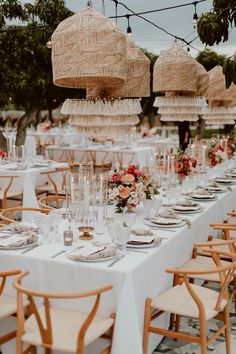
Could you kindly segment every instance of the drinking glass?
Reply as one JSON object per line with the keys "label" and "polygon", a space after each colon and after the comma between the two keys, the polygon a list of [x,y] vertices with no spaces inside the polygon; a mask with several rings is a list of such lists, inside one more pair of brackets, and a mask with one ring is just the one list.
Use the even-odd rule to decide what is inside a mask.
{"label": "drinking glass", "polygon": [[14,145],[14,157],[16,161],[17,165],[17,167],[22,167],[22,164],[25,158],[25,150],[23,145],[18,146]]}

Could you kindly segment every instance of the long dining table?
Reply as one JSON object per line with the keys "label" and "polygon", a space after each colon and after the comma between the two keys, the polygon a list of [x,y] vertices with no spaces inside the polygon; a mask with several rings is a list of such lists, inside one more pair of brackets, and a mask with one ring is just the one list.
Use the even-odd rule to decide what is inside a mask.
{"label": "long dining table", "polygon": [[[113,289],[103,296],[99,310],[99,314],[108,316],[111,312],[116,312],[116,320],[113,341],[112,354],[142,354],[142,342],[144,305],[146,297],[155,297],[173,285],[173,277],[165,272],[166,268],[180,266],[191,257],[194,242],[201,242],[206,240],[209,235],[214,233],[210,226],[211,223],[223,222],[228,212],[235,208],[236,192],[236,185],[232,185],[225,193],[217,194],[216,200],[201,203],[203,211],[197,214],[187,215],[191,222],[191,229],[186,225],[175,229],[169,230],[162,229],[153,231],[158,235],[164,237],[158,247],[145,248],[145,253],[136,253],[131,250],[118,262],[112,267],[108,267],[109,261],[99,262],[78,262],[68,259],[64,252],[55,258],[50,258],[56,253],[65,250],[63,243],[43,244],[23,255],[22,250],[0,250],[0,267],[2,271],[16,268],[30,271],[30,275],[26,278],[25,283],[28,287],[49,292],[73,292],[84,291],[100,287],[109,284],[113,284]],[[60,302],[56,305],[66,308],[85,310],[91,306],[91,302],[86,300],[82,304],[76,301]],[[151,334],[148,353],[152,353],[162,338]],[[136,227],[144,226],[142,205],[137,208]],[[11,344],[5,344],[2,348],[3,354],[13,353]],[[95,235],[95,240],[104,241],[110,238],[106,232],[104,235]],[[157,319],[164,328],[168,326],[168,317]],[[86,354],[94,354],[99,352],[92,346],[87,349]],[[5,291],[9,294],[16,294],[10,283]]]}

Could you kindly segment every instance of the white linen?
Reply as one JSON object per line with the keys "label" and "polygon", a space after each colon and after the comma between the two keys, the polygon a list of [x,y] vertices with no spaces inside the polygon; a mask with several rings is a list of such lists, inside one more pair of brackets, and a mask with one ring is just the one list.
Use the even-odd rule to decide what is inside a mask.
{"label": "white linen", "polygon": [[[205,241],[209,234],[214,234],[209,224],[223,221],[227,212],[235,208],[236,186],[232,186],[232,190],[218,196],[217,200],[202,203],[204,211],[198,214],[188,215],[192,225],[190,230],[186,225],[173,232],[166,230],[155,230],[154,234],[166,237],[158,247],[145,249],[149,254],[134,253],[132,251],[112,267],[108,267],[109,262],[93,263],[83,263],[71,261],[63,254],[54,259],[49,258],[66,247],[61,244],[51,244],[41,245],[27,254],[23,254],[19,251],[0,251],[0,264],[1,270],[13,269],[17,268],[30,271],[30,275],[24,284],[30,287],[40,290],[59,292],[75,292],[88,290],[109,284],[113,284],[113,290],[103,296],[99,313],[108,316],[111,312],[116,311],[116,320],[112,350],[112,354],[142,354],[142,344],[144,305],[146,297],[155,297],[172,286],[173,277],[165,272],[166,268],[180,266],[191,257],[193,244],[195,242]],[[69,305],[64,302],[58,303],[59,306],[77,309],[84,309],[89,308],[90,302],[86,301],[82,303],[72,300]],[[150,336],[149,354],[154,350],[161,338],[160,336]],[[144,227],[142,215],[143,211],[140,207],[137,211],[137,221],[135,227],[140,228]],[[169,318],[157,319],[163,326],[167,327]],[[97,235],[96,241],[108,240],[108,236]],[[10,285],[7,289],[7,294],[13,295],[15,292]],[[5,344],[3,354],[13,354],[5,348]],[[94,354],[94,350],[88,350],[85,354]]]}
{"label": "white linen", "polygon": [[97,165],[103,165],[106,163],[111,163],[114,165],[118,165],[122,167],[126,167],[131,164],[137,165],[141,168],[147,166],[147,159],[152,153],[152,148],[149,146],[139,146],[129,148],[125,147],[124,148],[116,146],[103,146],[93,145],[86,147],[88,148],[77,146],[65,146],[54,145],[46,147],[46,157],[57,161],[64,160],[73,160],[79,163],[84,163],[88,161],[93,161]]}
{"label": "white linen", "polygon": [[[0,168],[0,176],[18,176],[18,178],[15,178],[11,187],[8,193],[14,193],[15,195],[23,193],[23,207],[38,207],[38,203],[35,191],[36,187],[42,186],[46,183],[47,177],[40,174],[43,172],[46,172],[56,168],[63,167],[67,167],[67,163],[54,163],[49,167],[30,168],[23,170],[9,170],[9,165],[4,166],[3,164]],[[9,182],[9,179],[4,179],[2,178],[0,182],[2,187],[3,191]],[[57,178],[62,178],[59,173]]]}

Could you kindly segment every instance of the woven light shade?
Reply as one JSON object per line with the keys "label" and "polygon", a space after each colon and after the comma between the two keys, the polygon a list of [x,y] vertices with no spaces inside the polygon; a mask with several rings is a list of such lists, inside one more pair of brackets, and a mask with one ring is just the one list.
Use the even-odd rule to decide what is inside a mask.
{"label": "woven light shade", "polygon": [[99,87],[113,87],[122,84],[127,76],[127,50],[126,37],[113,23],[109,18],[97,13],[92,7],[88,7],[61,22],[52,35],[52,55],[53,77],[54,84],[58,86],[76,88]]}
{"label": "woven light shade", "polygon": [[193,65],[193,58],[177,43],[173,43],[169,49],[163,51],[155,63],[154,67],[153,82],[153,89],[155,92],[160,91],[165,92],[186,93],[190,93],[194,94],[197,90],[197,69],[195,65]]}
{"label": "woven light shade", "polygon": [[210,107],[219,106],[224,106],[228,107],[232,106],[236,104],[236,87],[233,83],[228,89],[226,89],[225,84],[225,78],[221,66],[217,66],[208,72],[209,74],[209,93],[208,98]]}
{"label": "woven light shade", "polygon": [[195,94],[195,96],[206,97],[206,98],[208,97],[209,83],[209,77],[208,73],[203,66],[198,61],[194,60],[194,63],[196,67],[197,71],[197,90]]}
{"label": "woven light shade", "polygon": [[125,98],[146,97],[150,97],[150,61],[140,48],[138,48],[135,44],[130,42],[127,39],[127,56],[128,78],[124,83],[118,87],[112,88],[102,88],[88,89],[87,94],[87,98],[105,97],[108,98]]}

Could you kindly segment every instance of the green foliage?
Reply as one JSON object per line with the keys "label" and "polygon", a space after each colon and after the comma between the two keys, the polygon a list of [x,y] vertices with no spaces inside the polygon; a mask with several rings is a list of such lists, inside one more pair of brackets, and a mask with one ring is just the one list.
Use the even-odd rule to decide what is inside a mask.
{"label": "green foliage", "polygon": [[203,65],[206,70],[208,71],[215,67],[215,66],[219,65],[223,66],[224,62],[225,62],[226,56],[225,55],[221,55],[210,49],[206,48],[205,50],[201,52],[197,55],[196,60]]}
{"label": "green foliage", "polygon": [[[202,15],[199,20],[197,26],[198,34],[201,41],[206,44],[211,46],[218,43],[228,41],[230,29],[236,26],[236,0],[213,0],[213,7],[212,11]],[[235,55],[226,59],[223,67],[223,71],[225,75],[226,81],[226,87],[229,88],[232,82],[236,84],[236,59]]]}
{"label": "green foliage", "polygon": [[[28,19],[24,27],[14,26],[7,27],[7,31],[0,33],[0,66],[2,69],[0,72],[0,80],[2,84],[0,87],[0,108],[7,104],[10,96],[14,105],[23,107],[27,111],[37,108],[40,109],[52,109],[58,106],[66,97],[71,96],[80,95],[79,91],[72,90],[61,88],[54,86],[52,76],[51,52],[46,46],[47,41],[49,40],[57,24],[73,13],[67,8],[62,0],[37,0],[34,5],[30,4],[26,4],[23,17]],[[16,17],[20,18],[16,0],[3,1],[8,8],[13,2],[15,6],[4,12],[9,18]],[[15,14],[13,11],[15,7]]]}

